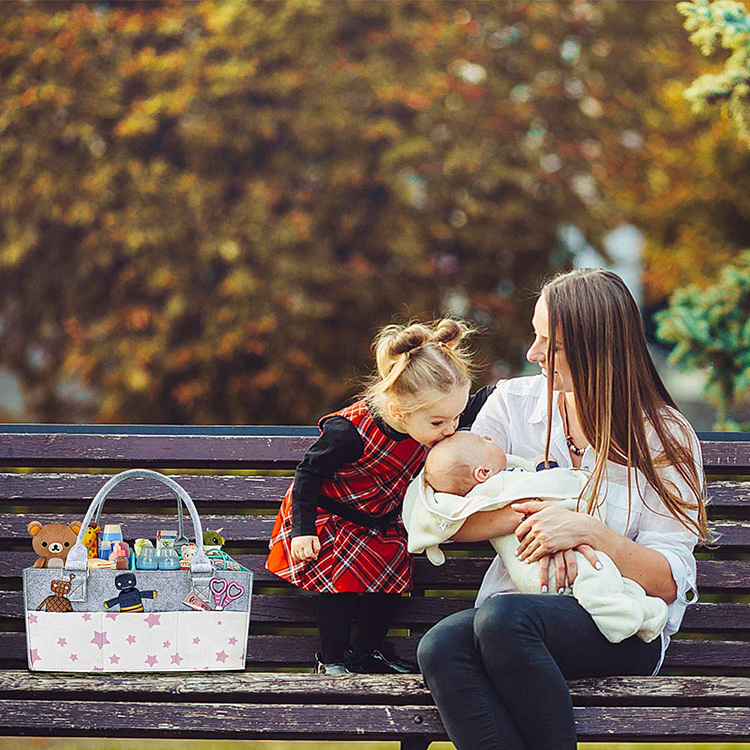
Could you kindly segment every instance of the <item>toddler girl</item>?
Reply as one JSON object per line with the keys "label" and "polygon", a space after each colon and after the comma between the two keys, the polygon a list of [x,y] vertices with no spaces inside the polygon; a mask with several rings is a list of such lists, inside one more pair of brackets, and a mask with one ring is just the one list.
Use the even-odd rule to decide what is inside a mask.
{"label": "toddler girl", "polygon": [[[321,653],[316,654],[316,672],[328,674],[416,671],[416,666],[398,659],[385,639],[401,594],[411,589],[411,561],[407,549],[407,537],[400,517],[403,498],[410,480],[420,471],[428,448],[457,429],[470,424],[494,387],[485,387],[469,398],[471,357],[464,344],[470,328],[455,320],[445,319],[435,323],[385,327],[375,339],[377,374],[359,401],[318,421],[321,435],[305,455],[284,498],[271,537],[266,568],[302,589],[319,592],[317,611]],[[349,651],[350,629],[358,608],[359,621],[354,648]]]}

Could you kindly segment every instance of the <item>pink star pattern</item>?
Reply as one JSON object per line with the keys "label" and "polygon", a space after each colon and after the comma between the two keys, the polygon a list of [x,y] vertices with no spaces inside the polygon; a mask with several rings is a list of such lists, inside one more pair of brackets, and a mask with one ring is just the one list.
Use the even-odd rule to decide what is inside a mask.
{"label": "pink star pattern", "polygon": [[36,661],[40,659],[40,657],[38,653],[38,649],[31,649],[30,652],[30,660],[32,664],[32,667],[35,662]]}
{"label": "pink star pattern", "polygon": [[163,644],[163,648],[168,649],[171,645],[170,641],[164,641]]}
{"label": "pink star pattern", "polygon": [[105,619],[109,619],[116,620],[120,613],[107,613],[105,617]]}
{"label": "pink star pattern", "polygon": [[83,616],[83,620],[86,621],[90,621],[92,618],[91,614],[87,613],[86,612]]}
{"label": "pink star pattern", "polygon": [[152,667],[158,662],[156,655],[150,655],[146,658],[145,663]]}
{"label": "pink star pattern", "polygon": [[127,642],[132,645],[137,640],[135,636],[131,634],[126,639]]}
{"label": "pink star pattern", "polygon": [[222,621],[218,621],[217,624],[219,626],[223,625],[222,624]]}
{"label": "pink star pattern", "polygon": [[33,623],[34,624],[38,622],[38,616],[34,613],[29,613],[28,617],[29,623]]}
{"label": "pink star pattern", "polygon": [[220,662],[225,663],[228,656],[224,651],[224,650],[219,651],[221,652],[217,652],[216,659],[218,661],[222,661]]}
{"label": "pink star pattern", "polygon": [[237,643],[238,642],[236,637],[233,636],[229,638],[229,645],[235,646]]}
{"label": "pink star pattern", "polygon": [[178,652],[171,655],[171,662],[172,664],[176,664],[179,666],[182,660],[184,660],[179,653],[180,652]]}
{"label": "pink star pattern", "polygon": [[64,637],[60,637],[57,642],[59,646],[63,647],[67,645],[67,642],[65,638]]}
{"label": "pink star pattern", "polygon": [[101,650],[105,644],[110,644],[105,631],[98,631],[94,630],[94,636],[90,642],[98,646],[99,649]]}
{"label": "pink star pattern", "polygon": [[69,658],[70,658],[71,661],[74,662],[78,660],[78,658],[77,654],[73,653],[71,653]]}
{"label": "pink star pattern", "polygon": [[145,616],[144,621],[149,625],[149,629],[157,625],[161,625],[160,620],[160,615],[151,613],[146,618]]}
{"label": "pink star pattern", "polygon": [[115,654],[110,655],[110,663],[115,664],[119,663],[120,659],[119,655]]}
{"label": "pink star pattern", "polygon": [[202,640],[198,637],[195,637],[193,640],[193,644],[196,645],[198,645],[201,641]]}

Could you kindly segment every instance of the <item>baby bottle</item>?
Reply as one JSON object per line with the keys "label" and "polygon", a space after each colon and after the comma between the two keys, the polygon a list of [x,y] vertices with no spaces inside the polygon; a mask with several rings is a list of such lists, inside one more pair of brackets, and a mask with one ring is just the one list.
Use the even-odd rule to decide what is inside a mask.
{"label": "baby bottle", "polygon": [[141,549],[141,553],[136,556],[136,568],[144,570],[157,570],[159,567],[159,563],[156,549],[152,546],[146,546]]}
{"label": "baby bottle", "polygon": [[180,559],[176,550],[172,547],[163,547],[158,550],[158,568],[161,570],[176,570],[180,568]]}

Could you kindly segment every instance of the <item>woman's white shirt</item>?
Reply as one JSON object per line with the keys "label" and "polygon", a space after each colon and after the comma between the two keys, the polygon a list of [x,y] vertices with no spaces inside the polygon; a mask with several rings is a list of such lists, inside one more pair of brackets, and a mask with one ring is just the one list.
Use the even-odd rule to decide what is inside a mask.
{"label": "woman's white shirt", "polygon": [[[658,551],[668,560],[677,590],[677,598],[668,608],[668,620],[662,635],[662,653],[654,674],[659,671],[671,636],[679,629],[686,607],[698,599],[696,584],[696,564],[693,552],[697,537],[672,516],[639,470],[631,469],[631,507],[628,513],[628,469],[609,461],[607,465],[605,506],[607,526],[642,545]],[[506,452],[533,459],[544,453],[547,427],[547,380],[542,374],[501,381],[478,415],[471,429],[475,433],[493,438]],[[476,602],[477,607],[492,595],[517,592],[497,555],[484,576]],[[556,405],[552,411],[550,455],[561,467],[573,467],[560,413]],[[702,479],[703,473],[700,443],[693,429],[679,412],[669,410],[684,425],[690,437],[692,453]],[[663,477],[671,481],[684,497],[691,497],[691,490],[674,467],[660,469]],[[587,446],[583,454],[580,469],[593,471],[596,457],[591,446]],[[661,452],[661,445],[652,427],[647,423],[646,432],[653,456]],[[674,431],[679,440],[684,440],[681,432]],[[688,600],[688,592],[692,592],[693,599]],[[678,429],[667,422],[669,429]]]}

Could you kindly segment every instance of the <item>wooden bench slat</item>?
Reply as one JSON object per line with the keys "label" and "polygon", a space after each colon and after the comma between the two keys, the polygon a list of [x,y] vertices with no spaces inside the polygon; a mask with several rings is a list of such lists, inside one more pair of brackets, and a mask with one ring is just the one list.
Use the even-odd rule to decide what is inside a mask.
{"label": "wooden bench slat", "polygon": [[266,469],[294,468],[314,441],[313,437],[290,436],[204,435],[129,435],[96,434],[93,426],[94,434],[44,433],[0,433],[0,467],[50,467],[117,468],[138,466],[143,468]]}
{"label": "wooden bench slat", "polygon": [[[227,702],[287,703],[314,702],[367,704],[371,703],[432,705],[432,699],[421,675],[351,675],[343,679],[322,675],[267,673],[229,672],[203,674],[113,674],[104,676],[7,670],[0,673],[0,699],[12,698],[16,691],[22,691],[33,700],[64,694],[74,700],[114,700],[115,696],[126,695],[131,699],[165,702],[177,700],[213,701],[218,694]],[[709,699],[717,706],[750,706],[750,677],[653,677],[617,677],[571,680],[568,684],[575,705],[607,705],[674,706],[699,705]]]}
{"label": "wooden bench slat", "polygon": [[[414,559],[414,583],[417,588],[447,589],[456,588],[476,590],[483,574],[491,562],[491,557],[447,557],[444,566],[433,566],[423,555]],[[729,560],[697,560],[699,590],[701,594],[715,592],[740,593],[750,593],[750,562]],[[265,569],[266,554],[236,554],[232,557],[253,572],[255,587],[263,586],[293,589],[292,585]],[[31,566],[38,557],[33,551],[0,551],[0,579],[17,577],[23,569]]]}
{"label": "wooden bench slat", "polygon": [[[672,641],[666,653],[663,669],[682,672],[713,670],[747,671],[750,667],[750,641],[722,641],[690,640],[682,639]],[[298,635],[255,635],[251,626],[251,634],[248,638],[248,667],[311,667],[312,657],[318,647],[317,637]],[[26,638],[24,632],[0,632],[0,661],[11,668],[25,668],[27,663],[26,656]],[[391,639],[398,654],[405,658],[414,659],[420,636],[396,636]]]}
{"label": "wooden bench slat", "polygon": [[[269,737],[294,739],[312,736],[330,739],[389,739],[400,736],[422,736],[432,739],[445,739],[445,733],[436,708],[430,706],[324,705],[227,703],[223,702],[199,703],[88,702],[69,700],[1,700],[0,705],[0,732],[7,735],[72,736],[84,733],[88,736],[149,737],[173,737],[176,732],[182,738],[205,737],[206,733],[221,739],[245,739]],[[611,737],[616,727],[618,740],[648,740],[666,737],[672,740],[740,740],[745,738],[750,721],[750,707],[575,707],[575,715],[579,739],[597,741]]]}
{"label": "wooden bench slat", "polygon": [[[285,476],[250,476],[173,474],[174,478],[181,484],[196,502],[210,509],[211,505],[237,506],[237,510],[258,509],[277,510],[291,479]],[[107,479],[107,474],[81,474],[42,472],[28,473],[0,473],[0,509],[3,502],[16,501],[10,504],[33,503],[45,504],[53,503],[79,504],[82,513]],[[710,515],[719,516],[750,517],[750,482],[720,480],[707,483],[708,493],[711,499],[708,507]],[[174,503],[174,494],[160,482],[144,480],[122,483],[113,490],[108,499],[109,503],[135,503],[129,508],[134,512],[142,502],[146,513],[152,503]]]}
{"label": "wooden bench slat", "polygon": [[[750,604],[726,603],[700,603],[687,607],[681,630],[688,633],[750,631]],[[254,595],[251,616],[253,622],[284,626],[311,625],[316,622],[316,598],[311,596],[279,595]],[[402,598],[394,620],[394,627],[426,627],[455,612],[463,610],[473,605],[473,598],[421,597]],[[0,591],[0,617],[23,619],[23,596],[21,591]]]}
{"label": "wooden bench slat", "polygon": [[701,448],[705,470],[709,473],[724,474],[745,474],[750,466],[750,444],[745,433],[739,433],[736,440],[729,440],[717,438],[709,440],[701,439]]}
{"label": "wooden bench slat", "polygon": [[[204,529],[223,528],[222,534],[230,546],[246,543],[268,543],[275,520],[275,515],[259,515],[231,516],[211,514],[201,514],[201,522]],[[176,528],[177,522],[176,514],[164,515],[146,515],[129,513],[115,514],[105,513],[106,522],[122,524],[126,538],[154,538],[158,529]],[[82,515],[51,513],[26,514],[0,513],[0,543],[22,539],[28,541],[30,537],[27,528],[29,521],[37,520],[44,524],[53,523],[69,523],[75,520],[82,520]],[[720,536],[715,544],[718,549],[730,551],[750,551],[750,521],[734,520],[721,520],[713,523],[712,527]],[[188,537],[192,532],[192,523],[187,515],[185,521]],[[702,550],[699,545],[695,551]]]}
{"label": "wooden bench slat", "polygon": [[[102,434],[96,425],[90,426],[91,433],[57,431],[51,424],[48,432],[21,433],[0,431],[0,467],[117,467],[137,465],[155,467],[273,468],[297,464],[316,437],[280,435],[266,436],[232,434],[219,435],[151,434]],[[750,467],[750,446],[747,441],[714,439],[701,441],[704,464],[707,471],[720,474],[745,473]]]}
{"label": "wooden bench slat", "polygon": [[[170,474],[191,496],[196,503],[238,505],[238,511],[247,507],[277,509],[292,478],[285,476],[251,476]],[[26,502],[80,504],[84,510],[111,474],[35,473],[0,473],[0,502],[14,501],[18,504]],[[108,503],[126,502],[135,504],[133,510],[142,503],[146,512],[153,503],[175,503],[175,495],[162,483],[150,480],[135,480],[122,483],[113,489],[108,498]]]}

